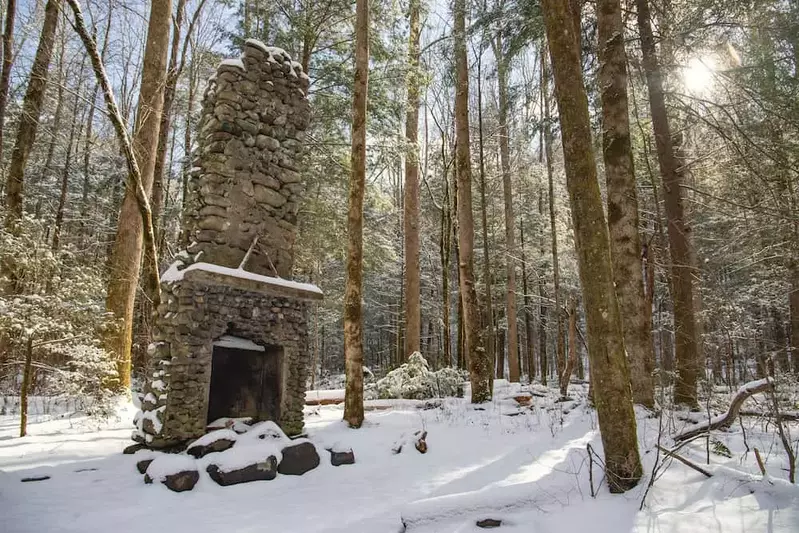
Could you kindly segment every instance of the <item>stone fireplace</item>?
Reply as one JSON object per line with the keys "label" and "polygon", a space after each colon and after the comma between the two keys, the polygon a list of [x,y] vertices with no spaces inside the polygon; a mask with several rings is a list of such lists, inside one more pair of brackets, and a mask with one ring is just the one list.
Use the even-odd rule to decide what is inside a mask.
{"label": "stone fireplace", "polygon": [[156,313],[150,360],[133,438],[153,448],[170,447],[204,435],[208,424],[222,418],[245,418],[276,421],[289,436],[302,433],[305,384],[309,370],[307,313],[310,302],[323,298],[320,290],[312,285],[290,281],[298,211],[303,189],[299,165],[310,110],[307,98],[308,78],[284,51],[248,39],[240,59],[222,61],[205,92],[195,160],[188,187],[183,227],[191,243],[162,276],[162,302]]}

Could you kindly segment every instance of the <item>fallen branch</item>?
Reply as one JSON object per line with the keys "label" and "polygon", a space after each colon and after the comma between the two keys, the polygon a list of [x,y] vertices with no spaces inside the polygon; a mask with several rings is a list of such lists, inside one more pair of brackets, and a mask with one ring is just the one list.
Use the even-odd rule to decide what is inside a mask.
{"label": "fallen branch", "polygon": [[726,413],[715,417],[678,434],[673,438],[676,443],[696,436],[712,430],[729,428],[736,418],[741,408],[746,399],[755,394],[765,392],[773,388],[773,381],[770,377],[744,384],[737,392],[733,398]]}
{"label": "fallen branch", "polygon": [[799,421],[799,413],[795,412],[781,412],[777,414],[770,412],[764,412],[753,410],[743,410],[739,412],[740,417],[741,416],[764,417],[769,418],[776,418],[781,421]]}
{"label": "fallen branch", "polygon": [[660,450],[667,456],[677,460],[687,466],[709,478],[712,477],[712,474],[706,470],[691,461],[660,445],[655,446]]}

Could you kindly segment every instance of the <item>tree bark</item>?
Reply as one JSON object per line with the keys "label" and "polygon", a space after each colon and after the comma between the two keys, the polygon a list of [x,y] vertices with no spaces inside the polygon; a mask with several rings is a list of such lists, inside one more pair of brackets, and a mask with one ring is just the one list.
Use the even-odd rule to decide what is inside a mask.
{"label": "tree bark", "polygon": [[353,101],[351,176],[348,203],[348,243],[346,269],[346,282],[344,300],[344,343],[346,379],[344,419],[350,427],[359,428],[364,420],[363,395],[363,320],[362,313],[363,211],[366,165],[366,122],[369,54],[369,11],[368,0],[356,0],[356,20],[355,75]]}
{"label": "tree bark", "polygon": [[562,318],[562,307],[560,285],[560,280],[556,214],[556,210],[554,202],[554,167],[552,146],[554,142],[551,124],[552,120],[549,101],[549,92],[548,85],[550,73],[548,71],[545,54],[542,54],[542,94],[544,114],[544,140],[548,186],[548,198],[551,238],[551,250],[553,265],[554,316],[556,323],[556,351],[555,358],[557,375],[561,376],[565,366],[565,348],[564,339],[565,335]]}
{"label": "tree bark", "polygon": [[420,0],[410,0],[408,62],[409,69],[407,82],[406,137],[407,150],[405,164],[404,211],[405,279],[405,312],[406,328],[404,342],[404,356],[406,360],[412,352],[420,351],[421,308],[420,295],[420,239],[419,200],[419,148],[418,143],[419,97],[419,44],[421,28],[420,19]]}
{"label": "tree bark", "polygon": [[[483,273],[485,288],[485,301],[486,343],[487,356],[490,361],[494,361],[499,353],[495,345],[495,331],[493,307],[492,287],[487,224],[486,174],[485,169],[484,136],[482,108],[482,53],[477,60],[477,95],[479,160],[480,183],[480,198],[483,262]],[[499,378],[504,377],[499,374]]]}
{"label": "tree bark", "polygon": [[528,382],[532,383],[536,373],[535,368],[535,336],[534,327],[531,310],[532,308],[532,300],[528,291],[527,272],[526,265],[524,233],[524,226],[521,220],[519,225],[520,233],[520,240],[524,305],[525,325],[525,342],[527,365]]}
{"label": "tree bark", "polygon": [[[129,139],[95,43],[87,32],[77,0],[68,0],[76,19],[76,28],[90,56],[97,77],[100,82],[114,127],[123,149],[128,167],[128,178],[110,262],[110,274],[107,291],[106,308],[118,322],[118,327],[110,328],[104,339],[107,351],[115,355],[117,361],[118,387],[122,390],[129,388],[131,365],[131,337],[135,297],[140,273],[143,232],[145,241],[153,256],[157,258],[156,244],[152,224],[152,215],[149,199],[153,176],[166,71],[167,51],[171,17],[171,0],[163,0],[152,4],[145,50],[139,104],[132,143]],[[154,308],[159,304],[159,277],[157,268],[150,268],[148,293],[155,297]]]}
{"label": "tree bark", "polygon": [[568,5],[558,0],[544,0],[542,4],[553,69],[561,127],[567,182],[571,206],[580,278],[587,318],[589,353],[594,396],[605,457],[605,466],[609,487],[612,492],[624,492],[636,486],[642,474],[629,379],[620,314],[614,288],[609,241],[593,154],[587,95],[583,84],[580,56]]}
{"label": "tree bark", "polygon": [[799,263],[795,260],[791,260],[789,266],[790,285],[789,294],[790,330],[791,360],[794,374],[799,374]]}
{"label": "tree bark", "polygon": [[513,255],[515,251],[515,224],[511,178],[510,161],[508,113],[508,68],[507,59],[503,52],[502,31],[496,33],[494,50],[497,63],[497,70],[499,109],[499,142],[503,189],[505,225],[505,255],[507,286],[506,291],[507,344],[508,350],[509,382],[519,382],[520,374],[518,352],[518,345],[515,261]]}
{"label": "tree bark", "polygon": [[599,73],[602,107],[603,155],[607,185],[608,221],[614,277],[624,331],[624,337],[629,363],[634,402],[650,408],[654,406],[654,387],[652,375],[654,364],[654,352],[644,290],[642,254],[639,232],[638,204],[630,134],[627,83],[626,55],[624,47],[624,28],[619,0],[599,0],[597,14],[600,68]]}
{"label": "tree bark", "polygon": [[31,151],[34,145],[48,78],[48,71],[54,46],[60,11],[61,0],[47,0],[43,24],[22,107],[16,139],[9,167],[6,185],[6,214],[5,227],[10,231],[16,231],[18,223],[22,217],[23,205],[24,171]]}
{"label": "tree bark", "polygon": [[28,337],[26,344],[26,352],[23,370],[23,377],[20,394],[20,437],[26,436],[27,432],[28,399],[30,386],[32,378],[32,366],[33,344],[33,337]]}
{"label": "tree bark", "polygon": [[[99,83],[96,83],[89,100],[90,106],[86,122],[86,130],[83,159],[83,180],[81,210],[81,226],[85,228],[89,212],[89,204],[88,200],[89,196],[91,170],[91,147],[93,143],[93,127],[97,94],[100,88]],[[113,0],[109,0],[105,31],[102,47],[100,51],[100,60],[104,62],[110,36],[110,32],[112,17]]]}
{"label": "tree bark", "polygon": [[560,380],[560,392],[562,397],[566,397],[571,376],[573,371],[577,365],[577,309],[576,300],[572,297],[569,302],[568,313],[568,354],[563,374]]}
{"label": "tree bark", "polygon": [[85,64],[82,62],[80,70],[78,84],[75,90],[75,97],[72,112],[72,121],[70,127],[70,132],[66,147],[66,154],[61,177],[61,188],[54,226],[53,237],[51,249],[55,254],[60,246],[61,233],[68,195],[68,185],[72,159],[73,147],[74,142],[76,153],[78,142],[75,141],[76,131],[78,134],[78,141],[81,133],[77,132],[78,124],[78,106],[81,100],[80,95],[82,86]]}
{"label": "tree bark", "polygon": [[677,372],[674,394],[674,402],[679,405],[698,406],[696,388],[699,366],[695,319],[690,244],[688,238],[681,192],[681,181],[677,166],[665,102],[661,70],[656,52],[648,0],[636,0],[638,24],[640,36],[644,70],[646,74],[652,120],[660,169],[664,187],[664,195],[672,269],[672,290],[674,309],[676,364]]}
{"label": "tree bark", "polygon": [[471,174],[468,105],[468,71],[465,22],[466,16],[466,0],[454,0],[454,40],[456,71],[455,122],[456,134],[456,163],[458,186],[458,218],[460,283],[463,311],[464,342],[471,383],[471,403],[482,403],[491,399],[491,377],[492,363],[486,351],[480,320],[473,265],[474,227],[472,209]]}
{"label": "tree bark", "polygon": [[6,14],[3,34],[2,38],[3,50],[3,57],[2,70],[0,73],[0,166],[2,166],[3,156],[3,147],[6,112],[10,81],[10,75],[13,64],[13,38],[16,10],[16,0],[8,0],[6,8]]}

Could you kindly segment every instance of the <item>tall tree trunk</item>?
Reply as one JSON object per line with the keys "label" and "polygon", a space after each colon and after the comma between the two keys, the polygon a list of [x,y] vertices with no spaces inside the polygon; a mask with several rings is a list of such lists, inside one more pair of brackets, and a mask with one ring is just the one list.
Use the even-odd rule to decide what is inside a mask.
{"label": "tall tree trunk", "polygon": [[650,18],[649,0],[636,0],[637,14],[644,68],[646,74],[652,120],[661,175],[663,180],[666,215],[668,223],[669,248],[671,253],[672,291],[674,307],[675,340],[677,371],[674,398],[674,403],[694,407],[698,405],[696,387],[699,366],[694,307],[690,244],[688,238],[681,192],[681,182],[677,167],[665,101],[661,70],[657,56]]}
{"label": "tall tree trunk", "polygon": [[634,402],[649,407],[654,407],[654,387],[652,375],[654,364],[654,351],[651,334],[651,327],[645,307],[647,303],[644,287],[641,243],[638,228],[639,223],[637,194],[630,135],[627,83],[626,54],[624,47],[624,30],[619,0],[599,0],[597,13],[600,69],[599,74],[599,85],[601,92],[603,127],[603,153],[608,195],[608,221],[614,277],[624,331],[624,338],[628,356]]}
{"label": "tall tree trunk", "polygon": [[[141,200],[137,197],[139,191],[126,187],[120,211],[115,239],[110,261],[110,271],[105,309],[118,321],[118,327],[110,329],[105,339],[106,349],[116,357],[119,388],[123,390],[130,387],[132,333],[134,306],[140,271],[143,239],[142,231]],[[172,0],[162,0],[152,3],[145,49],[138,108],[133,135],[133,147],[136,161],[141,173],[141,182],[146,201],[150,197],[153,179],[166,76],[166,67],[172,9]],[[154,298],[159,289],[149,282],[145,292]]]}
{"label": "tall tree trunk", "polygon": [[[193,125],[192,118],[195,94],[197,89],[198,82],[197,78],[198,70],[196,67],[195,58],[193,57],[189,65],[189,84],[184,129],[184,156],[181,174],[182,172],[181,197],[182,201],[181,216],[181,228],[188,228],[187,218],[189,214],[189,207],[187,206],[188,194],[188,185],[192,163],[192,155],[191,151],[192,141],[192,129]],[[181,234],[180,239],[181,244],[187,247],[190,243],[191,237],[189,232],[184,229]]]}
{"label": "tall tree trunk", "polygon": [[548,198],[551,238],[551,250],[553,265],[554,316],[556,323],[556,369],[558,377],[562,375],[565,365],[565,349],[564,338],[565,334],[563,325],[561,296],[556,215],[556,210],[554,201],[554,166],[552,146],[554,142],[552,131],[552,120],[549,101],[549,92],[548,85],[550,73],[548,71],[546,57],[542,53],[542,94],[544,114],[544,139],[548,185]]}
{"label": "tall tree trunk", "polygon": [[480,319],[473,264],[474,228],[472,209],[470,146],[469,137],[468,94],[468,71],[465,22],[466,16],[466,0],[454,0],[454,41],[456,72],[455,121],[456,129],[456,164],[458,184],[458,227],[460,252],[459,263],[461,293],[463,305],[463,315],[464,337],[471,384],[471,403],[481,403],[491,399],[491,361],[485,348]]}
{"label": "tall tree trunk", "polygon": [[502,32],[498,31],[495,38],[494,50],[497,63],[497,71],[499,106],[499,142],[503,187],[505,224],[505,244],[506,250],[505,257],[507,282],[506,293],[506,315],[508,327],[507,334],[509,376],[509,382],[519,382],[520,372],[519,365],[516,299],[515,250],[515,224],[513,206],[513,197],[511,180],[509,138],[508,111],[509,106],[508,97],[508,60],[503,51]]}
{"label": "tall tree trunk", "polygon": [[6,112],[10,81],[10,75],[14,57],[13,52],[13,38],[16,10],[16,0],[7,0],[5,21],[2,39],[3,49],[3,58],[2,69],[0,73],[0,167],[2,167],[3,159],[3,151],[4,135]]}
{"label": "tall tree trunk", "polygon": [[[539,314],[539,361],[540,377],[542,385],[546,386],[548,378],[548,357],[547,353],[548,345],[547,339],[548,327],[548,318],[547,307],[545,303],[546,294],[545,289],[544,279],[541,274],[538,278]],[[545,240],[542,223],[540,227],[539,241],[540,255],[542,258],[545,253]],[[538,208],[539,216],[543,218],[543,194],[539,192],[538,201]],[[541,60],[545,60],[543,52]]]}
{"label": "tall tree trunk", "polygon": [[[164,201],[164,184],[168,145],[172,114],[171,110],[178,77],[178,66],[179,44],[184,17],[186,0],[177,0],[176,11],[173,24],[171,45],[169,53],[169,64],[167,70],[166,84],[164,89],[163,106],[160,121],[154,170],[152,197],[152,207],[154,228],[157,241],[162,241],[162,232],[160,220]],[[145,261],[152,261],[151,257],[145,253]]]}
{"label": "tall tree trunk", "polygon": [[795,260],[791,260],[789,264],[789,275],[790,279],[789,300],[790,322],[790,334],[791,360],[794,374],[799,375],[799,263]]}
{"label": "tall tree trunk", "polygon": [[528,290],[528,285],[525,253],[524,226],[521,219],[519,224],[522,270],[523,296],[524,300],[525,332],[525,343],[527,366],[528,382],[532,383],[535,376],[535,338],[534,327],[531,310],[532,308],[532,300]]}
{"label": "tall tree trunk", "polygon": [[553,68],[561,128],[566,174],[571,206],[580,279],[587,317],[589,353],[594,396],[605,457],[606,475],[611,492],[624,492],[636,486],[642,474],[636,431],[636,424],[632,401],[621,320],[614,288],[609,241],[593,154],[587,95],[583,84],[580,56],[568,5],[558,0],[543,0],[542,5]]}
{"label": "tall tree trunk", "polygon": [[[52,249],[54,253],[59,249],[64,216],[68,194],[68,184],[71,167],[73,148],[74,143],[76,153],[80,134],[77,130],[78,126],[78,107],[81,100],[81,91],[82,87],[85,63],[82,62],[80,67],[78,84],[75,90],[75,97],[72,112],[72,119],[70,127],[70,132],[66,147],[66,154],[61,177],[61,187],[59,201],[57,208],[53,234]],[[78,141],[75,140],[76,132],[78,133]]]}
{"label": "tall tree trunk", "polygon": [[[93,126],[96,107],[97,94],[100,88],[99,83],[96,83],[89,99],[89,110],[86,122],[86,133],[84,142],[83,165],[83,181],[81,207],[81,226],[86,227],[87,220],[89,213],[89,197],[91,170],[91,147],[93,143]],[[110,36],[110,32],[112,17],[113,0],[109,0],[106,24],[102,47],[100,51],[100,60],[104,62]]]}
{"label": "tall tree trunk", "polygon": [[[440,251],[442,274],[442,338],[444,357],[447,366],[452,365],[450,322],[450,289],[449,285],[452,226],[450,212],[450,200],[448,170],[450,166],[445,163],[443,174],[443,186],[444,192],[442,202],[441,221]],[[446,149],[445,138],[442,134],[441,152],[442,156],[442,161],[446,162]]]}
{"label": "tall tree trunk", "polygon": [[53,50],[62,0],[48,0],[45,9],[45,14],[38,45],[23,102],[17,134],[7,176],[6,189],[6,216],[5,225],[8,230],[15,231],[23,212],[23,192],[25,167],[36,138],[37,130],[48,78],[48,72]]}
{"label": "tall tree trunk", "polygon": [[484,137],[482,109],[482,53],[477,59],[477,89],[478,133],[480,185],[480,196],[483,263],[483,273],[485,288],[485,311],[487,328],[486,333],[486,344],[487,356],[490,361],[494,361],[498,353],[495,344],[495,330],[493,310],[492,281],[490,263],[487,221],[486,176],[485,168]]}
{"label": "tall tree trunk", "polygon": [[344,303],[344,343],[346,378],[344,420],[352,427],[359,428],[364,420],[363,397],[363,321],[361,305],[362,298],[363,222],[363,207],[366,169],[366,121],[369,53],[369,11],[368,0],[357,0],[355,30],[356,36],[352,136],[351,175],[348,204],[348,241]]}
{"label": "tall tree trunk", "polygon": [[421,28],[420,19],[420,0],[410,0],[408,62],[406,128],[406,141],[407,147],[405,165],[404,207],[405,287],[405,311],[406,329],[404,343],[404,357],[406,358],[412,353],[420,350],[420,323],[421,319],[420,284],[419,170],[418,122],[419,118],[419,44]]}

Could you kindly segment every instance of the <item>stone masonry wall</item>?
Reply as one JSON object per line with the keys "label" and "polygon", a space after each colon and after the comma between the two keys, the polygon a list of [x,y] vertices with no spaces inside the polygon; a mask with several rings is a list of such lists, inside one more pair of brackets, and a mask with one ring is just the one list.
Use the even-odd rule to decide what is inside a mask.
{"label": "stone masonry wall", "polygon": [[150,367],[140,413],[137,415],[135,439],[153,447],[164,447],[205,435],[211,377],[213,341],[224,335],[246,338],[260,345],[280,345],[284,349],[281,364],[281,392],[279,424],[289,436],[302,433],[305,385],[308,376],[307,303],[299,300],[276,297],[230,287],[201,284],[186,279],[162,285],[162,302],[156,319],[153,341],[149,349]]}
{"label": "stone masonry wall", "polygon": [[299,168],[304,136],[310,117],[307,93],[309,82],[300,65],[278,48],[267,47],[257,41],[247,40],[240,59],[223,61],[205,93],[198,137],[198,148],[190,180],[185,218],[190,241],[189,254],[201,252],[200,261],[231,267],[238,267],[255,236],[259,236],[258,244],[247,264],[247,269],[258,274],[288,278],[292,267],[298,210],[304,186]]}

